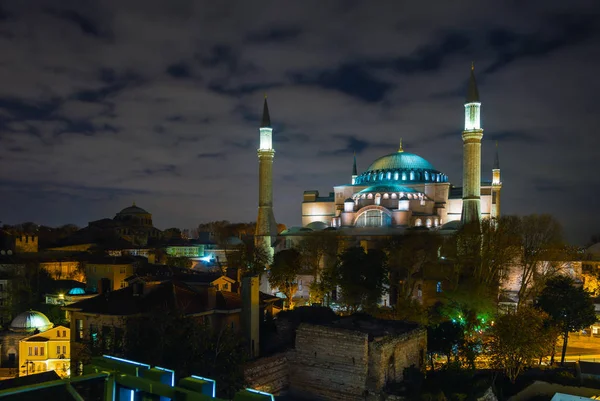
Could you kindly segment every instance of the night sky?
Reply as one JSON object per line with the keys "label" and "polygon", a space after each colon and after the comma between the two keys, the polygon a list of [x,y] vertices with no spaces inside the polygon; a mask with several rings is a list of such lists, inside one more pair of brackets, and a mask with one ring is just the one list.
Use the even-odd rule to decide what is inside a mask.
{"label": "night sky", "polygon": [[313,188],[327,194],[334,185],[350,182],[353,151],[357,154],[359,174],[376,158],[395,151],[402,136],[405,150],[419,154],[449,176],[451,182],[461,186],[463,106],[470,66],[474,60],[482,103],[483,147],[483,179],[490,180],[495,140],[499,143],[502,178],[502,214],[552,213],[563,223],[569,239],[583,244],[596,232],[600,200],[598,95],[600,91],[600,1],[525,1],[249,1],[145,0],[49,1],[18,0],[0,3],[0,222],[11,224],[29,220],[48,225],[79,224],[113,215],[133,202],[151,212],[157,228],[190,227],[210,220],[254,221],[257,208],[258,128],[264,93],[268,94],[276,151],[274,169],[275,217],[287,226],[300,225],[302,192]]}

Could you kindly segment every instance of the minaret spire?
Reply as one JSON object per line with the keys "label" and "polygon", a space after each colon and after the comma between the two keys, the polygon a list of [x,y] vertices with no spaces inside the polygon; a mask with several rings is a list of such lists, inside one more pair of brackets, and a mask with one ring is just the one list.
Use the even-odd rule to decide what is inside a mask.
{"label": "minaret spire", "polygon": [[264,96],[264,101],[262,119],[260,127],[263,128],[272,128],[271,125],[270,117],[268,108],[267,97],[266,92]]}
{"label": "minaret spire", "polygon": [[354,152],[353,166],[352,173],[352,177],[351,181],[352,185],[354,185],[357,177],[358,176],[357,171],[356,156],[356,152]]}
{"label": "minaret spire", "polygon": [[480,110],[481,104],[474,71],[474,65],[472,62],[468,87],[465,104],[465,126],[462,134],[463,146],[463,197],[462,214],[461,219],[463,223],[479,223],[481,216],[480,206],[481,178],[481,140],[483,136],[483,131],[480,120]]}

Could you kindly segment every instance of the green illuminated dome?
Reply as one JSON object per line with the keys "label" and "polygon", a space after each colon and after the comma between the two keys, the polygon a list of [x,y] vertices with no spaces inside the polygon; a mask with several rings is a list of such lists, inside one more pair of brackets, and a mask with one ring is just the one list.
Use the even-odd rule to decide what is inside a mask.
{"label": "green illuminated dome", "polygon": [[369,166],[367,170],[357,177],[355,184],[360,185],[393,184],[432,183],[441,182],[447,182],[447,176],[434,168],[433,165],[423,158],[415,154],[403,151],[402,146],[398,152],[392,153],[377,159]]}
{"label": "green illuminated dome", "polygon": [[420,169],[435,170],[433,166],[425,159],[415,154],[406,152],[397,152],[382,157],[376,160],[369,166],[368,171],[378,170],[399,169],[407,170],[416,169]]}
{"label": "green illuminated dome", "polygon": [[43,313],[36,311],[31,310],[22,313],[16,316],[11,323],[9,328],[12,331],[29,333],[38,330],[41,332],[43,332],[50,329],[55,325],[49,321],[49,320]]}

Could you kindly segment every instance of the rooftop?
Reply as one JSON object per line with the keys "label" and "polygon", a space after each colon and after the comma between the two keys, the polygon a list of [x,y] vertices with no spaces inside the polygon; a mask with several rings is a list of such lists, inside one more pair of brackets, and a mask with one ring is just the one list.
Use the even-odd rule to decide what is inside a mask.
{"label": "rooftop", "polygon": [[150,313],[164,307],[181,310],[185,315],[207,312],[213,310],[231,310],[241,308],[241,299],[239,295],[231,292],[210,291],[209,289],[200,289],[192,285],[175,280],[171,280],[159,283],[149,283],[141,284],[141,288],[135,285],[80,301],[65,307],[65,309],[80,311],[84,313],[92,313],[121,316]]}

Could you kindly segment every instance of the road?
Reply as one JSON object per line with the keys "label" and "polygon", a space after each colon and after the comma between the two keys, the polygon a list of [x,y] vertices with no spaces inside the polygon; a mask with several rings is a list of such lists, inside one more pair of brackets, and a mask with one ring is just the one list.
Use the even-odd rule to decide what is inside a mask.
{"label": "road", "polygon": [[[582,335],[572,334],[569,339],[566,356],[566,361],[572,362],[580,360],[596,362],[600,362],[600,337],[591,337]],[[558,343],[556,349],[555,360],[559,362],[562,350],[562,338]]]}

